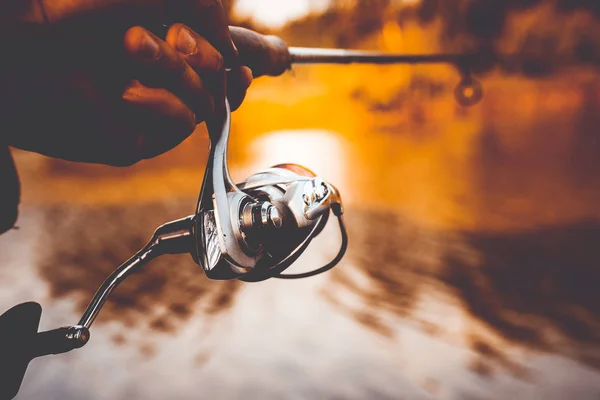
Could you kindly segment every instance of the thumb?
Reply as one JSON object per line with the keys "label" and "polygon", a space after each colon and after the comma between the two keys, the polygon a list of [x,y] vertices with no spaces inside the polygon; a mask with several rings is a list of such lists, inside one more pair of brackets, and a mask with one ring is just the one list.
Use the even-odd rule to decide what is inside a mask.
{"label": "thumb", "polygon": [[0,145],[0,233],[4,233],[15,225],[18,213],[18,207],[20,199],[20,185],[15,165],[8,146]]}

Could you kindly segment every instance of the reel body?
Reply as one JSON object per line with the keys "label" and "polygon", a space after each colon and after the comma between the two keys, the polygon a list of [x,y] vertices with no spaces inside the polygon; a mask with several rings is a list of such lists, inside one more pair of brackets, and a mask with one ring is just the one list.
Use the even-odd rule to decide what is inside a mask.
{"label": "reel body", "polygon": [[332,204],[342,204],[337,190],[333,185],[325,183],[311,171],[298,165],[286,164],[276,166],[253,175],[236,186],[242,191],[227,195],[230,206],[232,240],[236,242],[236,247],[228,246],[222,223],[217,223],[215,216],[219,211],[214,209],[219,206],[216,195],[213,201],[213,209],[202,210],[197,221],[198,252],[195,259],[203,268],[206,276],[212,279],[239,279],[249,282],[255,282],[278,276],[291,264],[290,260],[296,259],[307,246],[322,230],[328,221]]}
{"label": "reel body", "polygon": [[331,208],[339,211],[339,218],[343,212],[341,198],[336,188],[326,183],[307,168],[293,164],[281,164],[255,174],[238,185],[233,184],[227,168],[227,146],[231,123],[229,109],[227,105],[227,115],[221,126],[208,123],[211,145],[211,151],[198,204],[194,226],[195,252],[191,252],[195,261],[201,265],[207,277],[217,280],[240,279],[246,281],[260,281],[277,276],[297,259],[316,235],[320,233],[328,219]]}

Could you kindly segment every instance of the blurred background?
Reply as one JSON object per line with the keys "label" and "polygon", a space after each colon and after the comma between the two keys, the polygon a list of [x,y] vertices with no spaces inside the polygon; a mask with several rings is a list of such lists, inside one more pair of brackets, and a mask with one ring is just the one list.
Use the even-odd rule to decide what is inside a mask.
{"label": "blurred background", "polygon": [[[22,387],[20,399],[537,399],[600,399],[600,90],[600,3],[595,0],[232,0],[225,3],[233,23],[282,36],[290,45],[362,48],[411,53],[479,52],[475,73],[486,91],[483,101],[471,108],[461,107],[452,95],[460,76],[452,66],[299,66],[283,77],[255,79],[245,103],[234,115],[229,164],[236,180],[281,161],[304,164],[338,186],[344,196],[350,239],[349,254],[333,272],[302,281],[269,281],[257,284],[208,281],[189,257],[165,257],[154,262],[115,291],[95,323],[90,343],[82,350],[32,362]],[[143,245],[159,224],[193,213],[207,158],[207,134],[201,126],[191,138],[172,152],[126,169],[75,164],[14,151],[24,188],[19,227],[0,238],[0,311],[29,299],[43,304],[41,330],[75,323],[104,277]],[[293,268],[296,272],[320,266],[334,256],[340,239],[333,223]],[[503,53],[517,54],[510,62],[498,61]]]}

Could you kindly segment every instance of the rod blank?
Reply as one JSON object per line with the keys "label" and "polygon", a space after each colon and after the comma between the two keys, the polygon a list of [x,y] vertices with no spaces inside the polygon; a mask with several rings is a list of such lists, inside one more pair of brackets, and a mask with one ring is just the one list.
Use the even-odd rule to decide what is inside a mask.
{"label": "rod blank", "polygon": [[398,64],[402,63],[406,64],[429,63],[450,63],[455,64],[464,59],[464,55],[450,54],[430,54],[416,55],[387,53],[372,51],[366,51],[339,49],[311,48],[300,47],[289,47],[290,65],[299,64],[349,64],[353,63],[372,64]]}

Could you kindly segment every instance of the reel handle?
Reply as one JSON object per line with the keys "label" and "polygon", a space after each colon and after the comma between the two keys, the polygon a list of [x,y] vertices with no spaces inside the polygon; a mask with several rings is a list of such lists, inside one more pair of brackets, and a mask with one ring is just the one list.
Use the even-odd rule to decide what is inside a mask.
{"label": "reel handle", "polygon": [[37,332],[42,310],[41,306],[34,302],[27,302],[15,306],[0,316],[0,399],[10,399],[16,396],[18,392],[29,364],[35,358],[52,354],[62,354],[83,346],[89,338],[89,331],[82,327],[65,327],[45,332]]}

